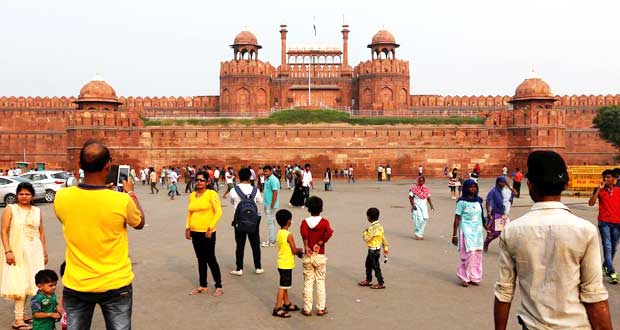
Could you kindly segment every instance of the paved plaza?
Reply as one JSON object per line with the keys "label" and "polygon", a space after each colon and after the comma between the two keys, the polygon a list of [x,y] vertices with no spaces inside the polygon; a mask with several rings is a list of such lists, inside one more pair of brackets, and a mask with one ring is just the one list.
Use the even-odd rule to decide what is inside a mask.
{"label": "paved plaza", "polygon": [[[187,202],[186,194],[172,201],[166,198],[166,190],[151,196],[146,186],[138,185],[136,189],[146,213],[148,227],[141,231],[130,230],[130,252],[136,276],[134,282],[133,329],[433,329],[491,329],[493,325],[493,287],[497,274],[498,240],[494,241],[484,259],[484,274],[481,286],[462,288],[455,274],[458,258],[456,248],[450,243],[455,204],[451,199],[446,179],[431,179],[426,183],[431,189],[435,209],[428,224],[424,242],[414,240],[407,192],[412,181],[378,182],[367,181],[350,184],[339,180],[334,183],[334,191],[324,193],[321,182],[312,193],[323,198],[325,206],[323,215],[330,220],[335,233],[326,245],[327,265],[327,316],[306,317],[295,312],[290,320],[271,317],[278,283],[276,264],[276,248],[263,248],[262,262],[265,274],[254,275],[250,248],[246,245],[244,277],[235,277],[228,273],[235,268],[233,229],[230,225],[234,209],[228,200],[223,200],[223,216],[218,225],[216,253],[222,272],[225,295],[216,298],[208,294],[189,296],[189,292],[197,286],[197,266],[191,243],[184,238]],[[391,245],[389,262],[381,265],[386,281],[387,290],[373,290],[355,285],[363,278],[366,248],[360,234],[367,225],[365,211],[370,206],[378,207]],[[54,215],[52,204],[41,204],[49,250],[49,267],[57,271],[64,257],[64,244],[61,227]],[[587,207],[585,198],[563,198],[577,216],[596,221],[597,207]],[[613,325],[620,326],[620,287],[607,284]],[[301,304],[302,283],[301,260],[296,259],[291,296],[292,303]],[[13,314],[12,302],[0,301],[0,324],[2,328],[10,326]],[[511,218],[516,218],[528,210],[533,203],[525,191],[520,199],[516,199]],[[293,208],[293,231],[297,244],[301,244],[299,225],[302,218],[309,215],[306,209]],[[511,313],[508,329],[518,329],[515,315],[520,299],[517,294]],[[484,178],[481,182],[481,194],[484,198],[495,180]],[[97,308],[93,329],[104,329],[103,321]],[[281,206],[286,207],[291,191],[283,190]],[[213,291],[213,282],[209,273],[209,287]],[[266,233],[265,225],[261,225],[262,238]]]}

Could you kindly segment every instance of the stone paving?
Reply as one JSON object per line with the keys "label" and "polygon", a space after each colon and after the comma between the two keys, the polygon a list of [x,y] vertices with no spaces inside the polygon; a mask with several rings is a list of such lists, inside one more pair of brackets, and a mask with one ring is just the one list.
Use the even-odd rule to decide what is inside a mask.
{"label": "stone paving", "polygon": [[[146,211],[148,227],[141,231],[130,230],[130,251],[136,276],[134,283],[133,328],[138,329],[329,329],[492,329],[493,285],[497,275],[498,243],[494,241],[484,259],[484,276],[480,287],[460,288],[455,272],[458,260],[457,252],[450,242],[452,230],[454,202],[450,197],[446,179],[431,179],[428,183],[436,210],[432,212],[424,241],[414,241],[407,197],[410,181],[380,182],[365,181],[352,184],[340,181],[334,183],[334,191],[324,192],[320,183],[312,193],[324,198],[325,208],[324,216],[330,220],[335,232],[327,247],[327,299],[328,315],[307,317],[297,314],[287,320],[271,317],[278,282],[275,248],[263,248],[263,267],[266,271],[261,275],[254,274],[249,246],[245,246],[245,276],[237,277],[228,274],[234,267],[234,235],[230,225],[233,209],[228,200],[222,202],[224,213],[218,227],[217,256],[223,274],[224,296],[215,298],[209,294],[189,296],[189,291],[197,285],[197,268],[191,243],[184,238],[187,194],[170,201],[163,190],[157,195],[151,195],[146,186],[138,185],[136,190]],[[360,235],[367,224],[365,210],[372,206],[379,207],[391,248],[389,262],[381,265],[388,289],[376,291],[356,286],[356,282],[363,278],[366,249]],[[64,257],[64,244],[60,225],[55,219],[52,204],[42,204],[50,260],[49,267],[57,270]],[[584,198],[563,198],[576,214],[592,221],[596,219],[597,208],[588,207]],[[606,285],[609,290],[613,324],[620,325],[620,286]],[[301,264],[297,258],[290,295],[293,302],[301,304],[302,283]],[[515,203],[512,214],[514,219],[527,211],[532,203],[526,191]],[[9,326],[12,319],[12,304],[3,300],[0,304],[0,324]],[[294,208],[293,232],[297,242],[302,242],[298,229],[302,218],[308,215],[307,210]],[[515,314],[519,301],[518,295],[513,305],[508,329],[518,329]],[[100,310],[96,310],[93,329],[105,329]],[[485,178],[480,185],[484,197],[494,181]],[[285,208],[292,192],[283,190],[281,204]],[[209,274],[211,290],[213,283]],[[262,233],[267,234],[263,225]]]}

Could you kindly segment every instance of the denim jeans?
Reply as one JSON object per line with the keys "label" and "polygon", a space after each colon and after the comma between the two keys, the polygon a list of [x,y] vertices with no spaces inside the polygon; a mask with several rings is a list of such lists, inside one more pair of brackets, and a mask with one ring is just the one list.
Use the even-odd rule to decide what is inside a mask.
{"label": "denim jeans", "polygon": [[603,266],[606,267],[609,273],[614,273],[616,272],[613,266],[613,260],[616,253],[619,241],[620,235],[620,223],[612,223],[600,221],[599,220],[598,225],[602,243],[604,257]]}
{"label": "denim jeans", "polygon": [[63,290],[64,302],[67,315],[68,329],[75,330],[86,330],[90,329],[94,310],[97,304],[101,307],[107,330],[131,330],[132,300],[132,284],[121,288],[99,293],[81,292],[70,289],[66,287]]}
{"label": "denim jeans", "polygon": [[276,240],[276,229],[275,224],[276,222],[275,217],[275,213],[279,210],[276,208],[272,209],[268,206],[264,205],[264,213],[266,217],[266,221],[268,230],[268,241],[271,242],[275,242]]}

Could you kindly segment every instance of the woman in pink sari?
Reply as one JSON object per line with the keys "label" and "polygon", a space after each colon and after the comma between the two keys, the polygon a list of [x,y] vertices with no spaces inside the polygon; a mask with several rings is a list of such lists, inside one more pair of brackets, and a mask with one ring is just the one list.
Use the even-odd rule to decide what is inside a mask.
{"label": "woman in pink sari", "polygon": [[478,195],[478,184],[472,179],[468,179],[463,183],[462,195],[457,201],[453,228],[452,243],[458,247],[459,252],[460,262],[457,268],[457,275],[462,282],[462,286],[466,287],[470,284],[474,285],[478,285],[481,281],[483,270],[482,258],[483,254],[484,236],[485,229],[487,228],[482,219],[483,215],[482,199]]}

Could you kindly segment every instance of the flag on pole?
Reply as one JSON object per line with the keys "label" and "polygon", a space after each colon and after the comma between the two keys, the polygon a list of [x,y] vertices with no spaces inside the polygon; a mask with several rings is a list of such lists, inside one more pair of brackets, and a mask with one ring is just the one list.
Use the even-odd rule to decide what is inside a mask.
{"label": "flag on pole", "polygon": [[316,36],[316,16],[314,16],[314,22],[313,26],[315,38]]}

